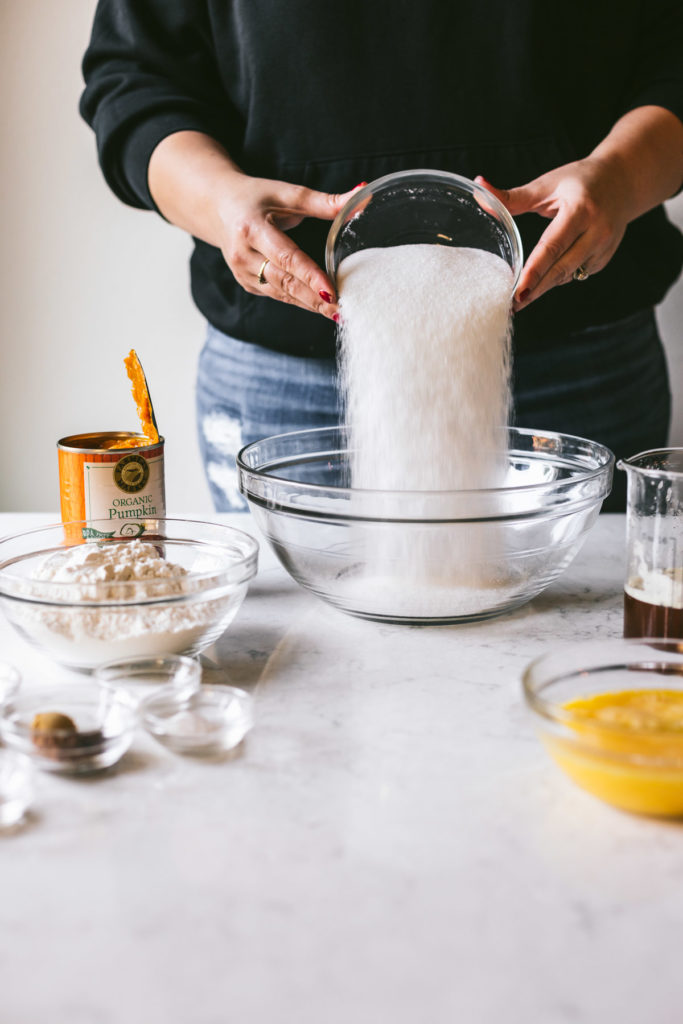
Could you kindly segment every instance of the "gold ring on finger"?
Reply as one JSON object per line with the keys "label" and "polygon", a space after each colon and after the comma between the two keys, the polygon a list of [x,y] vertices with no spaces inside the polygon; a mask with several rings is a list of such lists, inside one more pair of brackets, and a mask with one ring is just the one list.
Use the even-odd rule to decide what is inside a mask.
{"label": "gold ring on finger", "polygon": [[263,285],[267,283],[264,272],[266,267],[270,261],[269,258],[265,258],[261,265],[257,277],[259,285]]}
{"label": "gold ring on finger", "polygon": [[572,275],[574,280],[578,281],[582,281],[586,280],[589,276],[588,272],[583,264],[580,264],[575,270]]}

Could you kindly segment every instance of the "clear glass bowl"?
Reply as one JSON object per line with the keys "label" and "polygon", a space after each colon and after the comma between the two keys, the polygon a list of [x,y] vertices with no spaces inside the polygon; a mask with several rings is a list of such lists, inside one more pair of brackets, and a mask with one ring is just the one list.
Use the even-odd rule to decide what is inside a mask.
{"label": "clear glass bowl", "polygon": [[[141,526],[145,532],[135,537],[106,537],[107,521],[55,525],[0,539],[0,605],[9,622],[25,640],[57,662],[88,672],[103,663],[124,657],[156,657],[171,653],[195,654],[213,643],[232,621],[257,570],[258,543],[250,536],[232,527],[187,520],[158,518],[136,522],[137,532]],[[124,545],[134,543],[150,545],[150,556],[160,556],[186,570],[179,582],[153,578],[88,583],[47,581],[35,578],[49,560],[92,545]],[[89,540],[81,539],[85,528]]]}
{"label": "clear glass bowl", "polygon": [[[551,757],[574,782],[603,801],[634,813],[671,817],[683,817],[683,641],[639,638],[588,642],[560,647],[531,662],[523,676],[523,691],[542,740]],[[661,712],[653,713],[653,705],[641,704],[635,712],[622,706],[644,691],[668,691],[674,701],[667,726]],[[567,709],[566,704],[582,700],[601,703],[601,695],[616,706],[596,717],[595,708],[587,715],[585,705]],[[648,694],[646,700],[657,704],[658,698]],[[625,695],[614,702],[613,694]]]}
{"label": "clear glass bowl", "polygon": [[11,828],[21,822],[33,799],[34,789],[34,771],[32,763],[27,757],[12,750],[0,749],[0,828]]}
{"label": "clear glass bowl", "polygon": [[513,270],[513,292],[518,282],[523,262],[521,239],[513,218],[499,200],[485,188],[462,176],[439,170],[416,169],[391,174],[375,180],[355,193],[338,213],[329,231],[326,247],[326,267],[334,283],[337,269],[342,260],[354,252],[368,248],[423,243],[479,248],[501,256]]}
{"label": "clear glass bowl", "polygon": [[130,745],[136,724],[135,706],[126,693],[93,682],[56,685],[18,694],[5,703],[0,710],[0,735],[7,746],[28,757],[43,770],[67,775],[88,774],[106,769],[118,762]]}
{"label": "clear glass bowl", "polygon": [[198,689],[201,683],[201,666],[195,658],[179,655],[168,655],[163,657],[149,658],[132,657],[106,663],[95,670],[95,678],[106,684],[123,688],[134,700],[139,701],[149,695],[158,691],[160,687],[169,687],[178,694],[186,695]]}
{"label": "clear glass bowl", "polygon": [[240,688],[217,684],[203,686],[189,694],[179,692],[167,687],[144,699],[139,706],[140,721],[147,731],[162,744],[175,753],[191,755],[219,755],[235,748],[253,726],[253,698]]}
{"label": "clear glass bowl", "polygon": [[345,428],[332,427],[280,435],[248,445],[237,456],[240,486],[260,529],[293,579],[326,601],[351,614],[379,620],[412,623],[464,622],[496,616],[526,602],[546,588],[571,563],[610,489],[614,457],[603,445],[567,435],[520,429],[509,430],[506,485],[497,489],[431,493],[366,491],[348,488],[348,454]]}
{"label": "clear glass bowl", "polygon": [[21,676],[18,670],[11,664],[4,662],[0,662],[0,705],[16,693],[21,683]]}

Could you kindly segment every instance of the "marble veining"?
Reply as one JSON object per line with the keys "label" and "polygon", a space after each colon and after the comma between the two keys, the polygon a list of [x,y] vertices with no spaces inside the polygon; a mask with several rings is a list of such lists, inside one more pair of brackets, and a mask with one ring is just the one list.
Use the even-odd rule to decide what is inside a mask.
{"label": "marble veining", "polygon": [[[346,617],[295,586],[263,545],[259,574],[231,628],[203,660],[205,681],[227,680],[250,690],[256,699],[256,728],[235,756],[212,764],[178,758],[139,734],[118,770],[89,782],[41,776],[34,810],[24,827],[0,836],[1,1024],[31,1024],[44,1019],[82,1024],[280,1024],[442,1024],[594,1024],[680,1021],[683,833],[678,826],[621,815],[573,787],[547,760],[521,702],[519,678],[525,663],[557,643],[620,634],[624,552],[624,518],[603,515],[568,572],[535,601],[506,617],[478,624],[448,627],[394,627]],[[62,674],[1,623],[2,657],[20,665],[28,687]],[[40,524],[46,517],[0,515],[0,534]],[[248,517],[220,517],[252,531]]]}

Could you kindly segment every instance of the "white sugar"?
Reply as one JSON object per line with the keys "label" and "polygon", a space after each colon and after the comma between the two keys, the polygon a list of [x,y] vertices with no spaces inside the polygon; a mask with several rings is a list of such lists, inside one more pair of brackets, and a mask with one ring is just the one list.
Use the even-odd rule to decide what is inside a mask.
{"label": "white sugar", "polygon": [[[477,249],[422,244],[358,251],[342,262],[338,275],[342,324],[340,348],[346,419],[350,430],[352,484],[355,488],[412,492],[453,491],[501,486],[505,472],[505,430],[509,414],[509,332],[512,271],[500,256]],[[454,551],[451,536],[422,528],[415,531],[387,524],[380,545],[365,553],[365,576],[469,586],[491,586],[492,527],[472,527]],[[401,503],[392,497],[385,502],[388,519]],[[428,515],[429,499],[425,497],[424,512]]]}

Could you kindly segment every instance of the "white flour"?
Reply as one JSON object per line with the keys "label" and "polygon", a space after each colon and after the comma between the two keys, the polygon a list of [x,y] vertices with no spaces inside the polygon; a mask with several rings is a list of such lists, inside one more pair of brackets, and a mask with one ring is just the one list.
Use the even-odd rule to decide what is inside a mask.
{"label": "white flour", "polygon": [[[46,559],[27,586],[31,596],[55,603],[21,608],[13,613],[13,618],[33,640],[50,649],[70,664],[87,667],[119,657],[183,652],[191,649],[211,631],[223,632],[237,603],[232,596],[204,600],[198,590],[205,585],[189,577],[186,568],[161,557],[154,542],[135,539],[124,543],[88,543],[69,548]],[[60,607],[59,601],[92,601],[87,607]],[[124,602],[146,601],[155,603],[131,605]],[[160,597],[174,599],[173,603],[160,601]],[[103,607],[93,607],[94,602],[103,602]]]}
{"label": "white flour", "polygon": [[[500,487],[505,477],[505,431],[509,414],[509,334],[512,271],[502,258],[482,250],[425,244],[363,250],[343,260],[338,273],[341,318],[341,360],[346,419],[350,429],[351,478],[354,488],[418,492]],[[501,546],[494,526],[474,524],[459,532],[385,524],[360,558],[365,564],[363,578],[397,610],[390,614],[431,614],[436,604],[444,615],[453,613],[453,604],[491,607],[492,594],[464,592],[464,598],[457,598],[454,587],[489,589],[504,582],[493,569]],[[378,511],[390,519],[402,502],[392,497],[378,503]],[[436,587],[430,599],[404,590],[406,582]],[[421,512],[411,497],[411,507],[417,519],[429,517],[429,499],[423,498]]]}

